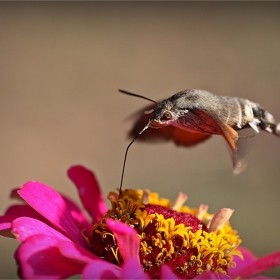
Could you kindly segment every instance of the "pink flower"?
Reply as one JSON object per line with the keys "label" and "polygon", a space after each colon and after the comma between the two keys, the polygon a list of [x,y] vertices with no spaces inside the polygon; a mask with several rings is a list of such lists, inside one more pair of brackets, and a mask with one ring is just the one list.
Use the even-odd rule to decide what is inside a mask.
{"label": "pink flower", "polygon": [[[191,243],[187,239],[199,234],[205,230],[204,239],[210,227],[213,234],[230,234],[230,240],[238,242],[239,238],[228,224],[228,220],[233,211],[229,209],[224,209],[218,212],[214,217],[206,213],[207,208],[202,205],[194,218],[189,214],[175,214],[174,210],[163,207],[165,214],[160,214],[155,210],[160,210],[162,206],[149,206],[144,209],[141,204],[136,204],[137,198],[125,195],[135,193],[127,191],[122,192],[123,201],[119,201],[115,193],[110,193],[109,198],[112,204],[112,209],[107,209],[97,181],[93,173],[81,166],[74,166],[68,170],[69,177],[75,184],[84,207],[91,218],[90,222],[86,214],[72,201],[44,184],[36,182],[28,182],[19,190],[12,192],[12,196],[19,199],[25,203],[11,206],[0,219],[0,232],[3,236],[15,238],[21,242],[14,256],[19,266],[19,276],[23,278],[59,279],[81,274],[83,279],[148,279],[152,272],[146,268],[148,263],[146,256],[160,256],[163,252],[158,248],[162,248],[169,253],[165,255],[165,264],[161,265],[159,269],[161,279],[178,278],[174,273],[174,262],[167,258],[173,252],[180,262],[180,254],[176,255],[172,247],[184,248],[185,244],[196,243],[196,238]],[[229,261],[228,275],[206,271],[195,277],[197,279],[211,278],[212,279],[222,278],[250,277],[272,268],[280,264],[280,251],[259,259],[247,250],[243,248],[238,249],[243,253],[244,261],[234,255],[239,254],[235,246],[229,244],[222,245],[227,256],[223,260],[221,269],[225,267],[223,262]],[[158,229],[163,235],[157,234],[153,241],[157,245],[157,249],[148,246],[152,241],[148,239],[147,233],[156,223],[161,225]],[[151,203],[152,193],[148,199],[144,192],[143,199]],[[208,229],[202,224],[201,220],[210,222]],[[218,264],[222,259],[218,260],[213,254],[213,264]],[[179,224],[171,219],[175,217],[183,221]],[[180,208],[181,202],[173,205],[173,209]],[[209,261],[208,253],[200,261]],[[141,226],[143,236],[140,239],[139,230]],[[188,237],[183,231],[187,229],[190,231]],[[125,223],[115,220],[116,215]],[[184,212],[193,212],[192,208]],[[168,223],[169,231],[165,228]],[[144,273],[143,262],[146,266]],[[161,200],[160,204],[167,203]],[[211,271],[211,266],[206,267]],[[164,215],[170,215],[170,219]],[[235,263],[236,267],[230,266]],[[166,245],[166,240],[170,241]],[[166,237],[165,241],[162,236]]]}

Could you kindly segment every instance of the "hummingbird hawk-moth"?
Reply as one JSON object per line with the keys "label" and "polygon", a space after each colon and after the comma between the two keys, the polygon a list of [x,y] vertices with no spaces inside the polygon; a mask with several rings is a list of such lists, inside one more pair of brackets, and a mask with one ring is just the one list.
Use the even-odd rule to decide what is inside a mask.
{"label": "hummingbird hawk-moth", "polygon": [[149,128],[161,129],[159,130],[150,130],[150,135],[146,134],[146,139],[150,137],[152,139],[161,138],[167,140],[171,139],[178,145],[189,146],[194,145],[209,138],[212,135],[221,135],[229,146],[233,163],[234,173],[239,173],[243,171],[241,161],[237,153],[237,147],[236,143],[239,138],[238,131],[251,127],[255,132],[259,133],[259,128],[280,137],[280,123],[276,122],[271,114],[257,103],[242,98],[222,96],[215,95],[205,90],[195,89],[190,89],[181,91],[160,102],[155,101],[140,95],[121,90],[118,91],[126,94],[146,99],[157,104],[146,108],[145,115],[141,116],[136,122],[134,127],[129,134],[135,137],[128,147],[131,145],[142,132]]}

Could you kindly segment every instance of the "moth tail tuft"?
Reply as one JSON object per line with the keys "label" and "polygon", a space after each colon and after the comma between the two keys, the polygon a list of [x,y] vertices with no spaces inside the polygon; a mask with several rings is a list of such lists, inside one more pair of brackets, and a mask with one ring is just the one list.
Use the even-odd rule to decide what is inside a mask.
{"label": "moth tail tuft", "polygon": [[268,123],[270,124],[266,124],[265,130],[268,132],[273,134],[279,137],[280,137],[280,123],[272,123],[274,124]]}
{"label": "moth tail tuft", "polygon": [[275,125],[275,127],[274,131],[273,131],[276,136],[280,136],[280,123],[279,123]]}

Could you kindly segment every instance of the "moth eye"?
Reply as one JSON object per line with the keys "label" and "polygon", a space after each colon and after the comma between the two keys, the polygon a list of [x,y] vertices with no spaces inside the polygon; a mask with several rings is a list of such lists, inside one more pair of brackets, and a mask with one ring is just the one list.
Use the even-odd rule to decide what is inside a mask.
{"label": "moth eye", "polygon": [[172,118],[172,114],[168,111],[166,111],[163,116],[163,119],[167,119],[167,120]]}

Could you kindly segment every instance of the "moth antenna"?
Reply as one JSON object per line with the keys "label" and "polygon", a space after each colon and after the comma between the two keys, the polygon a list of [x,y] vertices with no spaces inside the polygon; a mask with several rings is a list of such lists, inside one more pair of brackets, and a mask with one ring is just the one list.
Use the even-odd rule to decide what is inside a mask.
{"label": "moth antenna", "polygon": [[119,194],[119,200],[121,197],[121,192],[123,181],[125,167],[126,163],[126,159],[127,157],[128,151],[130,147],[134,142],[145,130],[149,128],[150,124],[150,122],[148,122],[148,123],[138,134],[129,144],[126,149],[125,155],[124,159],[122,172],[121,179]]}
{"label": "moth antenna", "polygon": [[151,99],[144,96],[133,93],[123,90],[119,89],[119,92],[132,96],[138,97],[152,102],[156,104],[157,104],[159,103]]}

